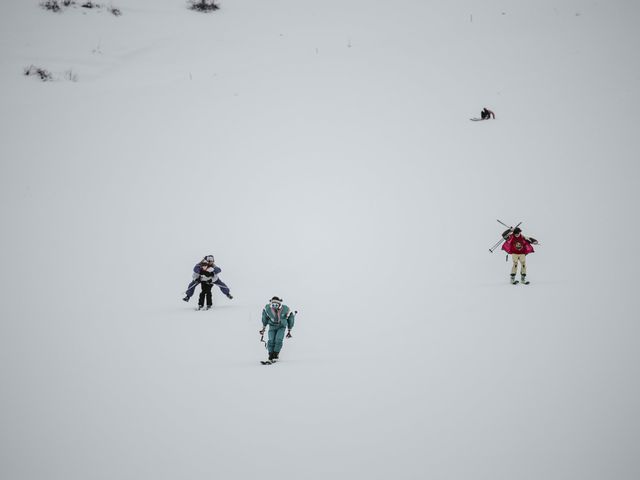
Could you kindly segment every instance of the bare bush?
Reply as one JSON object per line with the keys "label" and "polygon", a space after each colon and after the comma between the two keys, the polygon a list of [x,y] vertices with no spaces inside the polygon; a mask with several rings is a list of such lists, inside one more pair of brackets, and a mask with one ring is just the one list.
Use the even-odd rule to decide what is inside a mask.
{"label": "bare bush", "polygon": [[34,66],[35,65],[30,65],[29,67],[25,67],[24,72],[24,76],[37,76],[40,80],[45,81],[49,81],[53,80],[53,76],[50,72],[43,68]]}
{"label": "bare bush", "polygon": [[215,0],[190,0],[189,5],[189,9],[202,12],[209,12],[217,10],[220,8],[215,2]]}
{"label": "bare bush", "polygon": [[55,12],[60,12],[61,10],[61,6],[58,0],[47,0],[40,3],[40,6],[46,10],[52,11]]}
{"label": "bare bush", "polygon": [[77,8],[79,7],[87,9],[94,9],[99,10],[106,9],[107,11],[115,16],[122,16],[122,11],[112,5],[108,6],[89,0],[80,1],[80,3],[75,0],[45,0],[40,3],[41,7],[47,10],[55,12],[61,12],[69,8]]}

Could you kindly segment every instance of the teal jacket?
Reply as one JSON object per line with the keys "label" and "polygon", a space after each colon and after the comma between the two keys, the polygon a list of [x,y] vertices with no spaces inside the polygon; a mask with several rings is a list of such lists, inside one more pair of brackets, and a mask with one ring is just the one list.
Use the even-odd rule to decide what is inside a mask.
{"label": "teal jacket", "polygon": [[272,328],[276,328],[287,327],[290,331],[293,327],[295,322],[295,314],[289,308],[289,307],[283,304],[278,312],[272,309],[270,304],[267,304],[264,308],[262,314],[262,323],[265,328],[268,324]]}

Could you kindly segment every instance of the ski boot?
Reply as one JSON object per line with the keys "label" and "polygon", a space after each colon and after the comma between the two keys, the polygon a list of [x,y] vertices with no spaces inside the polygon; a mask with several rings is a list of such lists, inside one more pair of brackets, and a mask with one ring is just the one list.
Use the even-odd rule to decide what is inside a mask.
{"label": "ski boot", "polygon": [[185,296],[182,300],[185,302],[188,302],[190,298],[189,296]]}
{"label": "ski boot", "polygon": [[274,352],[273,355],[273,361],[279,360],[279,352]]}
{"label": "ski boot", "polygon": [[531,283],[527,280],[526,279],[526,274],[521,274],[521,283],[525,285],[529,285]]}
{"label": "ski boot", "polygon": [[274,352],[269,352],[269,355],[268,360],[261,361],[260,363],[264,365],[269,365],[273,363],[274,363]]}
{"label": "ski boot", "polygon": [[233,297],[230,293],[226,295],[228,297],[226,298],[233,299]]}
{"label": "ski boot", "polygon": [[515,285],[519,283],[520,282],[515,279],[516,274],[515,276],[515,274],[511,274],[510,277],[511,284]]}
{"label": "ski boot", "polygon": [[199,311],[204,309],[204,306],[202,305],[198,305],[197,310]]}
{"label": "ski boot", "polygon": [[212,305],[207,305],[205,308],[205,310],[210,310],[212,307]]}

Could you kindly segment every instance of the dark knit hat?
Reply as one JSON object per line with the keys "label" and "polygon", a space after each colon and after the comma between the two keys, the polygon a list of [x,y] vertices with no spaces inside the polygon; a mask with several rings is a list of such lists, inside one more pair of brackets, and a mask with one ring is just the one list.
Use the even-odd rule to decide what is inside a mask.
{"label": "dark knit hat", "polygon": [[513,231],[514,234],[519,234],[523,231],[518,227],[516,227]]}

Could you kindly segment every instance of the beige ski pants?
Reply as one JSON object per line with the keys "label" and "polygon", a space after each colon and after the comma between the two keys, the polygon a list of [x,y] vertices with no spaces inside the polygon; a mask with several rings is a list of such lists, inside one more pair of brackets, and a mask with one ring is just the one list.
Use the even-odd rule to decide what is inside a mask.
{"label": "beige ski pants", "polygon": [[521,267],[521,275],[526,275],[526,255],[522,254],[512,254],[512,257],[513,263],[511,271],[511,275],[515,275],[517,272],[518,263],[520,263]]}

